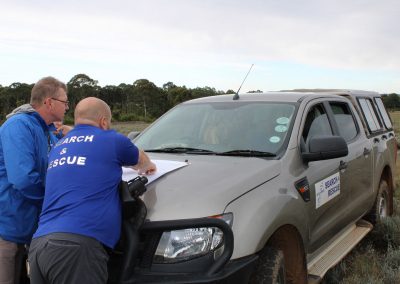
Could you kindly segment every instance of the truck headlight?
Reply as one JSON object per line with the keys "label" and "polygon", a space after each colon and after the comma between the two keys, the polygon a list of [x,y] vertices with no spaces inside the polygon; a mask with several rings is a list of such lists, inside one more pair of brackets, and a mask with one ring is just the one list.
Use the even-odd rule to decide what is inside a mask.
{"label": "truck headlight", "polygon": [[[154,256],[153,263],[174,263],[188,260],[205,255],[221,247],[222,247],[224,238],[223,233],[218,227],[202,227],[200,228],[190,228],[163,232]],[[233,218],[232,213],[212,217],[216,218],[220,218],[225,221],[230,225],[231,225]]]}

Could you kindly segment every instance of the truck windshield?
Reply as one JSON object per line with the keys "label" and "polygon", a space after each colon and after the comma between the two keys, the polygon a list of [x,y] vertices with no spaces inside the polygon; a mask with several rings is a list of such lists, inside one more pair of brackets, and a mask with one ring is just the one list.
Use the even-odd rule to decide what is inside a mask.
{"label": "truck windshield", "polygon": [[136,138],[135,143],[138,147],[146,151],[163,152],[171,152],[171,149],[177,149],[181,152],[189,151],[195,154],[222,154],[255,153],[259,156],[274,156],[281,148],[288,136],[295,108],[295,104],[285,103],[257,102],[217,102],[185,104],[180,105],[169,111],[144,132]]}

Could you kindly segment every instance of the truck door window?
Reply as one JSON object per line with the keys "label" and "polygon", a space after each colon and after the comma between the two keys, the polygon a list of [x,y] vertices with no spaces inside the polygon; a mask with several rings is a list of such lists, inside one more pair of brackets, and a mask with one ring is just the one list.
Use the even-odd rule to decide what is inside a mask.
{"label": "truck door window", "polygon": [[375,97],[377,98],[374,98],[380,114],[384,123],[386,128],[388,129],[392,129],[393,128],[391,120],[384,106],[383,102],[381,98]]}
{"label": "truck door window", "polygon": [[369,99],[363,98],[359,98],[358,101],[363,113],[365,119],[369,128],[370,132],[375,132],[380,129],[382,128],[380,123],[373,106],[371,101]]}
{"label": "truck door window", "polygon": [[333,111],[335,120],[337,124],[340,136],[344,138],[346,142],[350,141],[356,137],[358,133],[356,123],[349,107],[347,103],[330,102],[331,107],[332,111]]}
{"label": "truck door window", "polygon": [[310,138],[314,136],[324,136],[328,135],[332,136],[333,134],[326,112],[324,108],[321,104],[319,104],[312,107],[308,113],[306,119],[302,135],[303,140],[307,144]]}

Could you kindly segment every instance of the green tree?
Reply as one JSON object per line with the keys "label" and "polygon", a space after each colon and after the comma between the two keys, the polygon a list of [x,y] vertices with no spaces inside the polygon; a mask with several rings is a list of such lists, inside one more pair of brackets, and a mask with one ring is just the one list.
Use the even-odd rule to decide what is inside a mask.
{"label": "green tree", "polygon": [[84,74],[77,74],[71,78],[71,80],[67,83],[68,89],[68,98],[70,102],[69,106],[71,110],[67,114],[67,118],[71,119],[73,111],[75,108],[77,103],[84,98],[94,96],[92,97],[97,97],[99,93],[99,89],[100,89],[97,85],[98,81],[92,79],[88,76]]}
{"label": "green tree", "polygon": [[[140,79],[131,84],[122,83],[117,86],[109,85],[102,87],[98,86],[98,81],[93,79],[87,75],[82,73],[73,76],[67,84],[68,88],[68,95],[70,110],[66,115],[65,119],[67,123],[73,123],[73,112],[78,102],[84,98],[92,96],[100,98],[109,104],[115,120],[138,120],[145,119],[149,121],[157,118],[177,104],[192,99],[215,95],[224,94],[224,92],[211,87],[198,87],[191,90],[185,86],[178,86],[171,82],[167,82],[160,88],[150,81],[146,79]],[[6,115],[19,105],[29,102],[30,94],[33,84],[14,83],[7,87],[0,85],[0,121],[4,120]],[[228,90],[227,93],[236,93],[232,90]]]}
{"label": "green tree", "polygon": [[74,76],[73,76],[68,83],[68,86],[72,88],[81,88],[85,86],[93,87],[97,87],[98,81],[96,80],[91,79],[90,77],[85,74],[78,74]]}
{"label": "green tree", "polygon": [[192,96],[192,98],[198,98],[205,97],[209,96],[218,95],[218,94],[215,88],[208,87],[204,87],[202,88],[198,87],[196,88],[191,90]]}
{"label": "green tree", "polygon": [[153,83],[146,79],[139,79],[134,82],[133,85],[134,94],[133,99],[137,108],[142,111],[142,115],[146,118],[156,118],[163,114],[168,108],[168,101],[164,91]]}
{"label": "green tree", "polygon": [[167,93],[167,97],[168,101],[171,106],[174,106],[182,102],[192,99],[192,95],[191,91],[186,88],[186,86],[181,87],[177,86],[176,86],[173,88],[169,89]]}
{"label": "green tree", "polygon": [[391,109],[396,109],[400,108],[400,99],[399,95],[395,93],[390,93],[392,94],[382,96],[382,98],[386,108]]}
{"label": "green tree", "polygon": [[164,84],[163,85],[163,90],[167,92],[172,89],[178,87],[172,82],[168,82]]}
{"label": "green tree", "polygon": [[0,113],[1,115],[0,119],[4,121],[6,114],[10,113],[16,107],[30,102],[30,95],[33,84],[29,84],[16,82],[7,87],[2,87],[0,95],[1,97],[1,109]]}
{"label": "green tree", "polygon": [[112,112],[113,118],[117,120],[120,120],[121,115],[122,111],[122,106],[126,104],[126,99],[122,99],[125,97],[124,96],[123,88],[119,86],[108,85],[102,88],[99,88],[98,97],[99,98],[106,102],[110,107]]}

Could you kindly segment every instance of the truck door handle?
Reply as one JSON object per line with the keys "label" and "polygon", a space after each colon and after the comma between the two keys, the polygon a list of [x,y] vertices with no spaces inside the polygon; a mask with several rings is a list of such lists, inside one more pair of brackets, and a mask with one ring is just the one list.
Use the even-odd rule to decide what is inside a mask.
{"label": "truck door handle", "polygon": [[375,143],[379,143],[380,139],[379,141],[379,138],[374,138],[373,142]]}
{"label": "truck door handle", "polygon": [[372,149],[364,148],[363,154],[365,155],[363,156],[368,156],[366,155],[370,154],[371,150]]}
{"label": "truck door handle", "polygon": [[347,168],[348,164],[342,160],[340,161],[339,170],[343,170]]}

